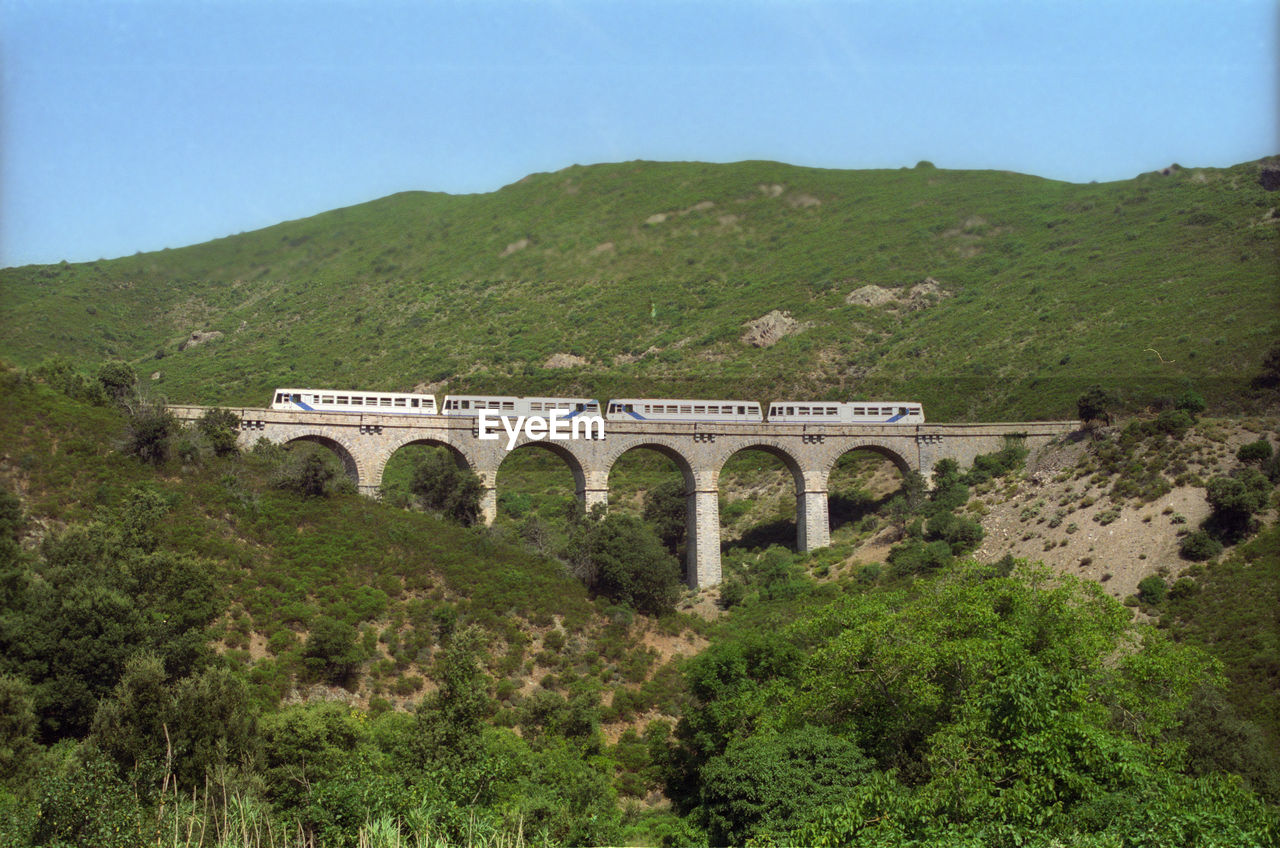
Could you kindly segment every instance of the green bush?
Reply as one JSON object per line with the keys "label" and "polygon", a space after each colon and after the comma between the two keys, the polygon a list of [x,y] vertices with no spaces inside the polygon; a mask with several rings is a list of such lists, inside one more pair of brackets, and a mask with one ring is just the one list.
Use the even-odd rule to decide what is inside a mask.
{"label": "green bush", "polygon": [[1221,542],[1214,538],[1206,530],[1198,530],[1184,536],[1180,544],[1180,555],[1187,560],[1199,562],[1211,559],[1221,553],[1223,546]]}
{"label": "green bush", "polygon": [[225,456],[236,453],[240,422],[239,416],[229,410],[220,408],[213,408],[206,411],[196,425],[216,455]]}
{"label": "green bush", "polygon": [[1273,447],[1265,437],[1244,445],[1238,450],[1236,455],[1238,460],[1243,463],[1255,463],[1260,466],[1270,459],[1273,453]]}
{"label": "green bush", "polygon": [[323,680],[338,685],[346,685],[354,676],[364,657],[356,641],[357,633],[354,627],[346,623],[326,616],[318,619],[313,623],[301,653],[306,666],[311,673]]}
{"label": "green bush", "polygon": [[1168,591],[1168,585],[1164,579],[1157,575],[1151,575],[1138,582],[1138,593],[1141,600],[1145,603],[1156,605],[1160,604],[1166,596]]}

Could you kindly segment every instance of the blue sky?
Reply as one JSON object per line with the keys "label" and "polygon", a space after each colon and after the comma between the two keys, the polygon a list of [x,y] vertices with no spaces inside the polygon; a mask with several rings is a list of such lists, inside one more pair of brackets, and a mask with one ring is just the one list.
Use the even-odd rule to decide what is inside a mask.
{"label": "blue sky", "polygon": [[381,0],[0,0],[0,266],[96,259],[193,244],[409,189],[485,193],[532,173],[579,164],[636,159],[728,162],[757,158],[831,168],[894,168],[927,159],[944,168],[1000,168],[1076,182],[1117,180],[1167,165],[1226,166],[1280,151],[1280,5],[1274,0],[1006,2],[968,0],[875,2],[596,0],[590,2]]}

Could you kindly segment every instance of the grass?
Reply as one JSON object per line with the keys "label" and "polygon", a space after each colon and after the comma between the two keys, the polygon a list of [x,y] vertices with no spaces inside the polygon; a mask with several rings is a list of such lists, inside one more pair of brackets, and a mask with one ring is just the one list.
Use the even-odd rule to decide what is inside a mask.
{"label": "grass", "polygon": [[[57,353],[88,361],[125,357],[175,402],[261,404],[278,385],[356,385],[398,390],[446,380],[448,389],[504,392],[831,398],[880,395],[920,398],[934,420],[1015,419],[1069,416],[1084,385],[1100,381],[1134,406],[1193,387],[1220,410],[1237,406],[1268,345],[1280,332],[1280,296],[1274,284],[1277,225],[1264,218],[1274,199],[1257,184],[1258,162],[1222,169],[1189,169],[1106,184],[1072,185],[1011,173],[936,170],[830,171],[754,161],[732,165],[632,162],[536,174],[489,195],[407,193],[188,248],[75,265],[33,266],[0,270],[0,318],[6,325],[0,356],[28,366]],[[921,310],[848,305],[848,292],[868,283],[898,290],[932,276],[950,296]],[[810,328],[761,350],[740,341],[746,323],[775,309],[786,309]],[[543,366],[554,352],[582,356],[589,364],[564,370]],[[182,347],[195,330],[221,332],[223,337]]]}

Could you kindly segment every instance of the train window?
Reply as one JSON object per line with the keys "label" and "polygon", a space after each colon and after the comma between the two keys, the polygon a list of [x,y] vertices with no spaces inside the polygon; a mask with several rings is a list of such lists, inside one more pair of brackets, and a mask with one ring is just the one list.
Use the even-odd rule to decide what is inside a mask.
{"label": "train window", "polygon": [[691,412],[691,405],[679,405],[679,413],[690,414]]}
{"label": "train window", "polygon": [[692,411],[696,414],[706,414],[707,407],[703,405],[698,406],[694,406]]}
{"label": "train window", "polygon": [[401,407],[405,407],[407,404],[405,398],[394,398],[393,401],[394,406]]}
{"label": "train window", "polygon": [[581,412],[586,409],[586,405],[582,403],[576,403],[575,406],[576,411]]}
{"label": "train window", "polygon": [[350,400],[350,405],[359,406],[363,406],[363,398],[358,396],[352,396]]}
{"label": "train window", "polygon": [[624,404],[624,412],[630,413],[634,412],[633,404]]}
{"label": "train window", "polygon": [[741,406],[737,406],[737,414],[741,415],[746,413],[745,412],[745,407]]}
{"label": "train window", "polygon": [[410,399],[410,404],[412,408],[420,408],[420,400],[416,398]]}
{"label": "train window", "polygon": [[462,400],[461,403],[461,408],[465,409],[469,408],[470,401],[466,400]]}
{"label": "train window", "polygon": [[910,411],[905,407],[899,407],[899,415],[908,415]]}

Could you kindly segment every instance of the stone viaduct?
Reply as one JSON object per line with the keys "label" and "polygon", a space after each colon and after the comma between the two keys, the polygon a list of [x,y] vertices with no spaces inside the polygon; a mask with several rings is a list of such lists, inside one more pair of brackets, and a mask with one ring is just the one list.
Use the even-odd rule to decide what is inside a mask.
{"label": "stone viaduct", "polygon": [[[578,497],[587,509],[598,503],[607,505],[609,472],[619,457],[633,449],[650,449],[669,457],[683,473],[687,496],[687,581],[692,588],[717,584],[721,577],[718,482],[721,468],[730,456],[745,449],[761,449],[779,458],[793,475],[796,494],[797,550],[808,551],[829,545],[828,477],[838,460],[850,450],[870,450],[890,459],[902,472],[916,471],[929,480],[936,462],[947,457],[967,468],[978,455],[1000,450],[1009,436],[1021,437],[1032,454],[1079,428],[1078,421],[968,424],[878,425],[629,421],[606,421],[604,439],[531,440],[522,432],[513,450],[539,446],[560,456],[573,472]],[[303,440],[321,444],[337,454],[361,493],[377,498],[384,469],[395,452],[411,444],[444,445],[451,449],[460,466],[472,468],[486,487],[481,507],[486,523],[497,517],[497,469],[507,454],[507,437],[499,426],[499,440],[480,440],[476,420],[470,417],[300,411],[243,408],[231,410],[241,418],[240,444],[247,449],[260,438],[282,444]],[[208,408],[197,406],[170,406],[180,421],[199,420]]]}

